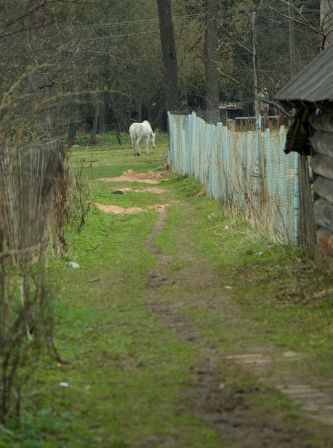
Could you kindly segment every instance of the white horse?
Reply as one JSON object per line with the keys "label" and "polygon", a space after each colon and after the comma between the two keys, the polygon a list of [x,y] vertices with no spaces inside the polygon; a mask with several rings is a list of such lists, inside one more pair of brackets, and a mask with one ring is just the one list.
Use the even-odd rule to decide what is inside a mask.
{"label": "white horse", "polygon": [[147,156],[149,152],[149,148],[150,144],[155,149],[155,134],[153,131],[149,122],[145,120],[141,123],[134,123],[130,126],[129,131],[133,149],[134,156],[140,155],[140,151],[139,144],[142,138],[146,139],[145,140],[146,150]]}

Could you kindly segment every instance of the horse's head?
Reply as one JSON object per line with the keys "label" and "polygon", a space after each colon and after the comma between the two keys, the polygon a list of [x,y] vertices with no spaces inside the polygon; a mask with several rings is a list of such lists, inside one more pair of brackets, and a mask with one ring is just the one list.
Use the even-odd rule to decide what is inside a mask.
{"label": "horse's head", "polygon": [[155,148],[155,139],[156,133],[152,132],[151,135],[151,143],[153,148]]}

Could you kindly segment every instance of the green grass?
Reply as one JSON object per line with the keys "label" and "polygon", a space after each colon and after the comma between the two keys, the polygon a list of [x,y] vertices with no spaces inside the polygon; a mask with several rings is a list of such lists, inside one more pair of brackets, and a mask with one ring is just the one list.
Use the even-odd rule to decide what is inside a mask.
{"label": "green grass", "polygon": [[[81,149],[87,148],[92,149],[96,148],[98,151],[109,150],[116,150],[122,148],[130,147],[131,143],[129,133],[125,132],[120,133],[119,136],[122,145],[119,145],[117,136],[115,132],[105,132],[107,133],[97,135],[97,144],[93,146],[89,146],[90,135],[86,133],[78,133],[76,140],[75,148],[79,147]],[[159,131],[157,131],[156,136],[156,144],[160,147],[168,145],[168,138],[167,134]]]}
{"label": "green grass", "polygon": [[[156,219],[156,214],[151,211],[136,215],[122,216],[108,215],[91,208],[86,224],[80,234],[68,227],[67,234],[68,252],[63,260],[51,260],[48,267],[51,288],[56,292],[54,302],[56,317],[56,347],[69,365],[59,366],[47,358],[25,403],[24,422],[19,431],[14,423],[2,437],[0,446],[21,447],[92,447],[132,447],[146,440],[163,438],[170,441],[167,446],[220,447],[220,440],[213,431],[206,427],[178,401],[184,384],[191,379],[190,368],[194,360],[194,354],[190,344],[178,340],[145,306],[146,274],[155,262],[152,257],[142,246]],[[96,152],[90,149],[73,155],[74,163],[91,151],[94,159],[99,159],[92,168],[92,180],[106,174],[108,177],[121,174],[128,166],[141,171],[159,167],[162,161],[163,146],[155,157],[155,161],[144,159],[133,166],[133,157],[130,152],[115,155],[121,159],[120,166],[115,166],[113,149]],[[91,186],[95,199],[104,203],[111,202],[125,207],[132,205],[146,206],[158,202],[158,196],[150,194],[131,194],[111,196],[112,185],[97,182]],[[73,260],[80,264],[80,270],[70,269],[68,262]]]}
{"label": "green grass", "polygon": [[[330,380],[333,364],[333,359],[331,355],[333,348],[333,303],[331,294],[320,300],[312,298],[319,291],[331,288],[333,283],[333,275],[323,274],[320,269],[297,248],[273,243],[267,235],[250,230],[247,224],[240,219],[230,218],[227,212],[223,212],[217,202],[210,201],[197,195],[197,184],[186,177],[177,187],[177,195],[192,203],[195,215],[188,219],[186,209],[176,208],[170,210],[168,224],[165,231],[158,239],[160,248],[166,253],[175,254],[184,249],[175,243],[174,229],[180,221],[186,223],[187,231],[193,234],[202,254],[210,260],[211,265],[221,272],[224,284],[231,287],[228,293],[234,302],[241,305],[256,329],[253,336],[257,343],[273,343],[282,349],[304,352],[307,357],[308,369],[315,374],[320,372],[322,382]],[[200,309],[192,312],[198,326],[204,325],[203,330],[216,340],[220,339],[220,317],[214,320],[208,311],[203,319],[204,310]],[[225,334],[229,335],[229,345],[232,345],[235,331],[226,322]],[[212,322],[209,329],[205,325],[207,321]]]}
{"label": "green grass", "polygon": [[[76,271],[60,265],[56,272],[52,269],[53,281],[61,286],[56,303],[57,329],[56,346],[69,365],[61,368],[47,361],[35,387],[44,391],[35,395],[26,409],[32,423],[24,427],[25,431],[17,439],[11,438],[8,446],[63,446],[77,447],[100,446],[132,446],[151,437],[168,437],[172,442],[170,446],[189,446],[200,447],[208,443],[213,447],[220,446],[217,437],[179,404],[178,398],[184,383],[190,380],[189,371],[193,361],[193,352],[189,344],[180,341],[165,328],[144,306],[145,274],[154,261],[148,255],[142,254],[141,242],[150,227],[152,214],[131,218],[113,225],[113,238],[109,238],[93,225],[99,222],[99,212],[95,212],[79,240],[71,240],[81,269]],[[93,251],[90,247],[100,241],[104,246]],[[61,387],[59,383],[67,383],[70,387]],[[124,252],[124,237],[128,248]],[[37,440],[42,440],[42,444],[38,445]]]}
{"label": "green grass", "polygon": [[[143,446],[177,448],[229,448],[241,446],[222,439],[215,431],[195,414],[186,398],[197,379],[193,369],[201,357],[200,348],[194,343],[181,337],[149,308],[150,292],[147,288],[147,274],[158,262],[143,244],[157,220],[156,212],[150,210],[134,215],[109,215],[91,207],[82,231],[78,234],[70,225],[66,231],[68,249],[64,258],[48,260],[49,288],[53,295],[56,325],[55,345],[68,364],[60,365],[46,357],[35,376],[33,384],[25,391],[22,423],[12,422],[5,431],[0,428],[0,448],[77,447],[133,448]],[[136,206],[145,208],[155,203],[169,203],[166,225],[155,241],[161,252],[171,258],[165,269],[170,278],[181,276],[185,269],[184,254],[196,257],[220,276],[215,295],[226,294],[232,309],[212,308],[203,300],[185,302],[188,287],[180,282],[160,286],[161,300],[178,305],[177,312],[188,319],[200,332],[203,342],[215,348],[221,355],[259,346],[274,351],[294,350],[304,354],[304,359],[294,366],[296,376],[307,370],[307,379],[324,383],[330,379],[333,366],[332,355],[332,301],[330,297],[314,301],[313,294],[331,285],[332,277],[321,273],[303,254],[294,248],[273,244],[267,235],[252,231],[242,219],[229,216],[218,203],[202,196],[200,184],[185,176],[173,176],[159,185],[166,192],[160,196],[149,193],[111,194],[125,184],[99,183],[98,178],[118,176],[130,168],[140,172],[162,168],[167,136],[157,139],[158,147],[148,156],[134,158],[124,136],[124,145],[120,149],[112,135],[105,135],[96,147],[86,147],[87,136],[80,136],[79,147],[71,150],[71,165],[74,171],[83,164],[84,174],[90,182],[91,200],[126,207]],[[313,447],[329,447],[329,438],[316,440],[319,424],[309,423],[298,407],[276,391],[261,384],[253,374],[224,365],[221,380],[231,392],[243,387],[248,391],[246,400],[260,419],[276,419],[287,431],[295,425],[313,430]],[[125,186],[142,188],[148,185],[135,182]],[[71,269],[69,261],[79,262],[80,269]],[[199,296],[205,297],[204,282]]]}

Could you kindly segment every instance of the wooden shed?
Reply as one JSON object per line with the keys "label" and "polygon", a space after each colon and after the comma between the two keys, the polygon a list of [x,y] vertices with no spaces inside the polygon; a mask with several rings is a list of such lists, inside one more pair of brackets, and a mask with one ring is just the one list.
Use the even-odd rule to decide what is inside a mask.
{"label": "wooden shed", "polygon": [[331,268],[333,267],[333,45],[324,50],[309,64],[293,78],[275,95],[275,99],[279,101],[285,108],[293,110],[293,119],[289,127],[285,152],[296,151],[309,160],[313,175],[313,183],[311,187],[316,240],[323,256]]}

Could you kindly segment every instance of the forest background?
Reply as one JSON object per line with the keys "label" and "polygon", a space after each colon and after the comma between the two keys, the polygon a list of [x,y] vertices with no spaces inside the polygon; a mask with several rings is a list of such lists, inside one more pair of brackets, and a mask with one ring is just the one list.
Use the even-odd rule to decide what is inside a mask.
{"label": "forest background", "polygon": [[[240,103],[244,115],[252,115],[254,95],[266,88],[269,99],[296,72],[312,59],[324,44],[327,37],[326,22],[320,19],[320,10],[331,12],[329,1],[309,0],[289,2],[285,0],[207,0],[177,0],[169,1],[139,0],[134,2],[130,0],[51,0],[5,2],[0,22],[1,67],[0,84],[0,116],[2,133],[12,135],[20,130],[68,137],[72,145],[78,130],[91,132],[91,143],[96,142],[96,135],[107,130],[126,131],[132,122],[148,119],[154,127],[166,130],[166,111],[171,109],[180,111],[213,109],[226,102]],[[164,56],[169,54],[169,61],[162,57],[162,51]]]}

